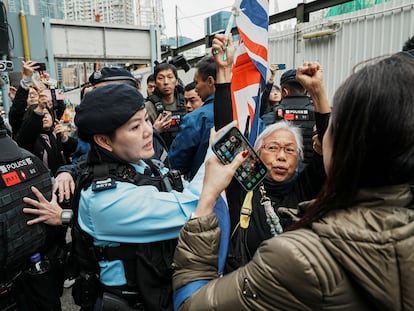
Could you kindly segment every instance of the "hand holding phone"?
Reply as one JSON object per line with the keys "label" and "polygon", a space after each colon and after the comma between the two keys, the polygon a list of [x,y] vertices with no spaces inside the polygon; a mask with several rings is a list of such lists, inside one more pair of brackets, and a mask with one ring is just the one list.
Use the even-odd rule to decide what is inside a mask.
{"label": "hand holding phone", "polygon": [[246,191],[251,191],[258,185],[259,185],[266,175],[267,174],[267,170],[264,164],[244,136],[237,127],[231,127],[224,133],[213,143],[212,148],[213,151],[221,161],[223,164],[227,164],[233,161],[234,157],[239,153],[246,150],[248,151],[248,155],[246,161],[236,170],[235,177],[241,185]]}
{"label": "hand holding phone", "polygon": [[56,89],[56,99],[59,100],[63,100],[65,99],[64,90],[62,89]]}

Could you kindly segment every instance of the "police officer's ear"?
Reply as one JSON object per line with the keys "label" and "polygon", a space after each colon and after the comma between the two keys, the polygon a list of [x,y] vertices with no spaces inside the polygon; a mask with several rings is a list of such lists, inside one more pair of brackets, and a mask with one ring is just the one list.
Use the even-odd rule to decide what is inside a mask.
{"label": "police officer's ear", "polygon": [[99,146],[111,152],[113,151],[112,145],[114,144],[108,135],[96,134],[93,137],[95,143]]}

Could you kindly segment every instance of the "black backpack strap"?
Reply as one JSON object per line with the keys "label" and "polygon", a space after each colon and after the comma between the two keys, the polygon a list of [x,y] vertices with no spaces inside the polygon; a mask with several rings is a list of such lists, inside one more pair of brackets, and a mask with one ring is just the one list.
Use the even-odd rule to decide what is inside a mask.
{"label": "black backpack strap", "polygon": [[186,112],[185,105],[185,99],[183,93],[179,92],[177,92],[177,106],[179,111],[182,112],[182,111]]}
{"label": "black backpack strap", "polygon": [[154,106],[157,113],[157,115],[158,115],[164,111],[164,107],[162,103],[161,99],[158,95],[154,94],[150,96],[149,95],[148,99]]}
{"label": "black backpack strap", "polygon": [[153,134],[154,139],[156,139],[164,149],[168,152],[168,147],[165,141],[157,130],[155,130],[154,129]]}

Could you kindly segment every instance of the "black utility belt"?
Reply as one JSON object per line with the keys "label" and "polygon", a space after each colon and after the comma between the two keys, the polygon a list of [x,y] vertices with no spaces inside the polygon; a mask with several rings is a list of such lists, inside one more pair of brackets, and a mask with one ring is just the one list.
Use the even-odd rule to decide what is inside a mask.
{"label": "black utility belt", "polygon": [[111,310],[128,311],[137,310],[144,311],[144,302],[140,293],[134,289],[130,289],[126,286],[114,287],[116,286],[107,286],[103,285],[102,304],[101,309],[102,311]]}

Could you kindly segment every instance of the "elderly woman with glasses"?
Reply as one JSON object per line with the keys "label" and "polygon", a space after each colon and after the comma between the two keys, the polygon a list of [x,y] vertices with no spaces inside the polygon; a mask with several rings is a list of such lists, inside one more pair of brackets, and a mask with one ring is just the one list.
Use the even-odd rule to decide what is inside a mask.
{"label": "elderly woman with glasses", "polygon": [[[227,270],[231,271],[248,262],[252,257],[261,242],[279,234],[291,225],[297,214],[297,207],[300,202],[310,200],[316,197],[325,178],[322,156],[315,152],[312,160],[305,168],[301,167],[303,158],[303,141],[300,129],[286,121],[280,121],[267,127],[256,140],[254,148],[266,166],[268,171],[267,175],[262,184],[250,193],[246,193],[234,178],[226,192],[229,206],[232,236],[229,254],[227,260]],[[323,135],[327,127],[331,110],[324,90],[322,74],[322,67],[317,63],[308,62],[298,68],[297,73],[297,78],[311,95],[314,103],[317,132],[317,140],[315,135],[315,142],[322,141]],[[223,39],[221,35],[217,35],[213,42],[213,49],[220,51],[215,56],[218,71],[215,100],[215,123],[218,128],[232,120],[229,78],[231,71],[233,51],[231,42],[227,47],[227,60],[223,61],[221,56],[223,44]]]}

